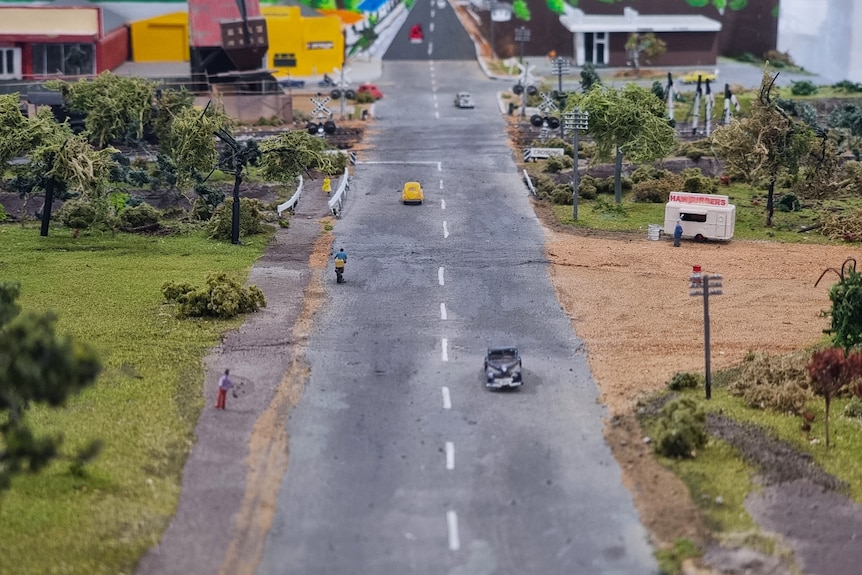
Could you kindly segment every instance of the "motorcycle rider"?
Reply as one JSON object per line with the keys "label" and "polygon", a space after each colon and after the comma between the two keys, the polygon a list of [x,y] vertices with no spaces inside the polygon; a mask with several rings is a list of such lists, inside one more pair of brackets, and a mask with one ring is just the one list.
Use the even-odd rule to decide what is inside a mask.
{"label": "motorcycle rider", "polygon": [[347,259],[347,255],[343,248],[340,248],[336,254],[334,258],[337,278],[337,283],[344,283],[344,280],[342,276]]}

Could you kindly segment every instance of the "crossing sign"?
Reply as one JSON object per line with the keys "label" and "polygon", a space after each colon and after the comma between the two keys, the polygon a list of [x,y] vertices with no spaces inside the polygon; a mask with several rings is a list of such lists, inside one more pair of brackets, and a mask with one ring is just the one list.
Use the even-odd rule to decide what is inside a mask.
{"label": "crossing sign", "polygon": [[558,111],[558,106],[554,102],[550,93],[542,92],[540,95],[543,101],[537,106],[545,115],[549,115],[554,112]]}
{"label": "crossing sign", "polygon": [[322,96],[318,95],[318,98],[311,97],[310,101],[314,104],[314,108],[311,113],[312,116],[318,119],[331,117],[333,113],[326,105],[331,99],[327,96]]}

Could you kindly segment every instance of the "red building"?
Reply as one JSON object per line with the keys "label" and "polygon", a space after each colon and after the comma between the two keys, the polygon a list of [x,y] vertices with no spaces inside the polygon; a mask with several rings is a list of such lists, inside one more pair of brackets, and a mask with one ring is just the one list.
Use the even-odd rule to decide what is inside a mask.
{"label": "red building", "polygon": [[211,76],[239,71],[249,71],[260,70],[263,66],[263,59],[268,49],[268,40],[266,22],[261,13],[258,0],[188,0],[189,15],[191,71],[193,75],[204,74]]}
{"label": "red building", "polygon": [[57,77],[91,76],[116,67],[127,60],[129,55],[129,37],[128,28],[121,24],[112,29],[106,29],[100,7],[41,7],[0,7],[0,79],[24,80]]}

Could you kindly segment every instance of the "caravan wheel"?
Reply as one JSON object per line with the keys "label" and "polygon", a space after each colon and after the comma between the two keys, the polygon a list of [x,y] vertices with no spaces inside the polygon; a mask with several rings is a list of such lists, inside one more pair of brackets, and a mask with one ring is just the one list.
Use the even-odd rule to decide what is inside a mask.
{"label": "caravan wheel", "polygon": [[702,243],[706,241],[706,239],[703,235],[698,233],[694,237],[695,241]]}

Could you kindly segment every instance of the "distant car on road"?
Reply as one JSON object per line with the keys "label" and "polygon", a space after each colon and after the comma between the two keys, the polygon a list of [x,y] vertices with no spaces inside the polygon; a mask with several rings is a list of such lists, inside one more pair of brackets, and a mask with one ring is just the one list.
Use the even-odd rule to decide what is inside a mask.
{"label": "distant car on road", "polygon": [[412,181],[404,184],[402,191],[402,203],[407,204],[422,204],[424,197],[423,191],[419,182]]}
{"label": "distant car on road", "polygon": [[357,94],[369,94],[376,99],[380,99],[383,98],[383,94],[378,87],[374,84],[361,84],[356,91]]}
{"label": "distant car on road", "polygon": [[421,43],[423,40],[423,33],[422,29],[421,24],[417,23],[412,26],[409,32],[409,38],[411,43]]}
{"label": "distant car on road", "polygon": [[497,389],[508,387],[518,387],[522,385],[522,360],[517,347],[511,346],[504,347],[489,347],[484,362],[484,369],[486,380],[486,387]]}
{"label": "distant car on road", "polygon": [[679,81],[684,84],[696,84],[699,76],[702,82],[708,80],[714,83],[717,79],[717,74],[703,71],[693,71],[678,77]]}
{"label": "distant car on road", "polygon": [[458,92],[455,97],[455,106],[459,108],[474,108],[474,103],[473,98],[470,92]]}
{"label": "distant car on road", "polygon": [[283,88],[283,89],[300,88],[300,89],[305,87],[305,80],[290,79],[288,78],[286,79],[282,79],[278,81],[279,86]]}

